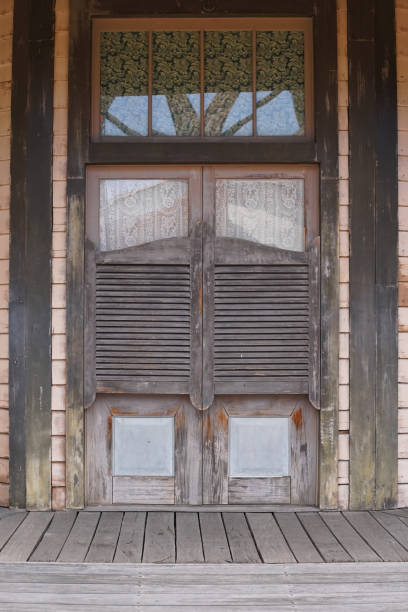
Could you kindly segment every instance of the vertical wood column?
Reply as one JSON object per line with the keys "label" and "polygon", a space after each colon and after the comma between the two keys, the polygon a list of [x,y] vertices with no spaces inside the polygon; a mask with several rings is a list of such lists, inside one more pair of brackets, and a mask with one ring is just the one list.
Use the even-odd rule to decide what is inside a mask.
{"label": "vertical wood column", "polygon": [[397,353],[397,122],[395,32],[394,2],[385,3],[380,0],[348,0],[349,85],[350,97],[350,217],[351,233],[350,280],[350,507],[354,509],[394,507],[397,500],[397,379],[398,364]]}
{"label": "vertical wood column", "polygon": [[321,175],[320,191],[321,229],[321,390],[319,471],[320,475],[319,504],[321,508],[336,508],[338,497],[338,390],[339,372],[338,368],[339,348],[339,289],[338,246],[336,238],[338,234],[338,141],[337,124],[338,120],[337,105],[337,46],[330,43],[337,38],[336,5],[335,0],[325,0],[316,4],[315,33],[315,52],[319,54],[319,49],[325,49],[324,56],[319,58],[319,68],[315,76],[316,136]]}
{"label": "vertical wood column", "polygon": [[85,199],[85,164],[88,158],[90,111],[90,51],[91,46],[89,20],[89,3],[82,0],[70,0],[70,38],[69,91],[67,191],[68,203],[67,264],[67,356],[66,435],[66,508],[78,509],[84,507],[85,497],[84,466],[84,239]]}
{"label": "vertical wood column", "polygon": [[15,0],[14,15],[11,174],[11,189],[10,306],[10,504],[39,510],[50,508],[51,504],[51,288],[53,106],[54,38],[54,0]]}

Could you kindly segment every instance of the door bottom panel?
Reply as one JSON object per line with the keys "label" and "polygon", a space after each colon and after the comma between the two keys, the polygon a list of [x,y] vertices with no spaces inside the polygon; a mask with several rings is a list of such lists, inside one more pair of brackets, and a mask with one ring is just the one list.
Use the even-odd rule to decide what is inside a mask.
{"label": "door bottom panel", "polygon": [[114,397],[106,395],[98,397],[86,414],[86,503],[91,506],[129,505],[164,506],[249,506],[282,505],[313,506],[317,503],[318,445],[319,413],[304,396],[218,396],[208,411],[198,412],[186,396],[126,396]]}

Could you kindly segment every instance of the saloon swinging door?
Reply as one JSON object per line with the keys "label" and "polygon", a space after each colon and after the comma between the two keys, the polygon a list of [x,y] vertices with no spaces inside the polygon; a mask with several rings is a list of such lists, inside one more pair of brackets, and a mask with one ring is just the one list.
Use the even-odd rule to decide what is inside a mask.
{"label": "saloon swinging door", "polygon": [[91,167],[87,176],[85,389],[86,401],[86,504],[235,504],[316,504],[319,390],[319,266],[318,171],[313,166],[230,166]]}

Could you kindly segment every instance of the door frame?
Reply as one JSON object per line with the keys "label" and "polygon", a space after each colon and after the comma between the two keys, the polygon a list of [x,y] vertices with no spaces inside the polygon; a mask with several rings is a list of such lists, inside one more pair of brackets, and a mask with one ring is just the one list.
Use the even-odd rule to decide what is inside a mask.
{"label": "door frame", "polygon": [[[337,508],[337,472],[338,450],[337,419],[338,409],[339,299],[338,272],[338,174],[337,97],[337,17],[335,0],[299,0],[291,5],[285,0],[275,1],[273,13],[267,0],[253,0],[249,14],[246,2],[240,0],[234,5],[236,13],[231,13],[229,0],[219,0],[211,6],[211,16],[264,16],[311,17],[314,22],[314,44],[316,49],[314,70],[315,138],[296,141],[281,139],[253,139],[238,147],[239,139],[211,142],[117,143],[90,142],[91,81],[91,18],[95,16],[132,16],[128,0],[70,0],[70,40],[67,199],[68,212],[67,235],[67,355],[80,356],[67,360],[66,416],[66,506],[73,509],[83,508],[85,500],[84,395],[84,247],[85,243],[84,224],[86,184],[86,166],[90,164],[140,163],[211,164],[230,163],[251,164],[318,163],[320,168],[321,302],[321,399],[320,425],[319,504],[321,508]],[[186,0],[180,8],[180,2],[153,0],[144,10],[144,17],[157,12],[168,18],[175,16],[208,16],[208,4],[193,0]]]}

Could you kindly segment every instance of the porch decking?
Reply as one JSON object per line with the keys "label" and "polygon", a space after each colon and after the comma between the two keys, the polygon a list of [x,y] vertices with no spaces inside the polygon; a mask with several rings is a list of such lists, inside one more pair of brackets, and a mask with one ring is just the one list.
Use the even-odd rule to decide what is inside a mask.
{"label": "porch decking", "polygon": [[0,520],[0,562],[121,563],[167,564],[204,563],[228,564],[233,563],[260,564],[375,562],[408,562],[408,509],[380,512],[230,512],[111,511],[51,512],[36,512],[6,511]]}
{"label": "porch decking", "polygon": [[278,511],[274,512],[136,511],[27,512],[0,510],[0,609],[4,612],[163,612],[167,610],[185,612],[246,612],[257,609],[286,611],[319,612],[348,610],[352,612],[385,612],[406,611],[408,598],[408,509],[381,512],[352,512]]}

